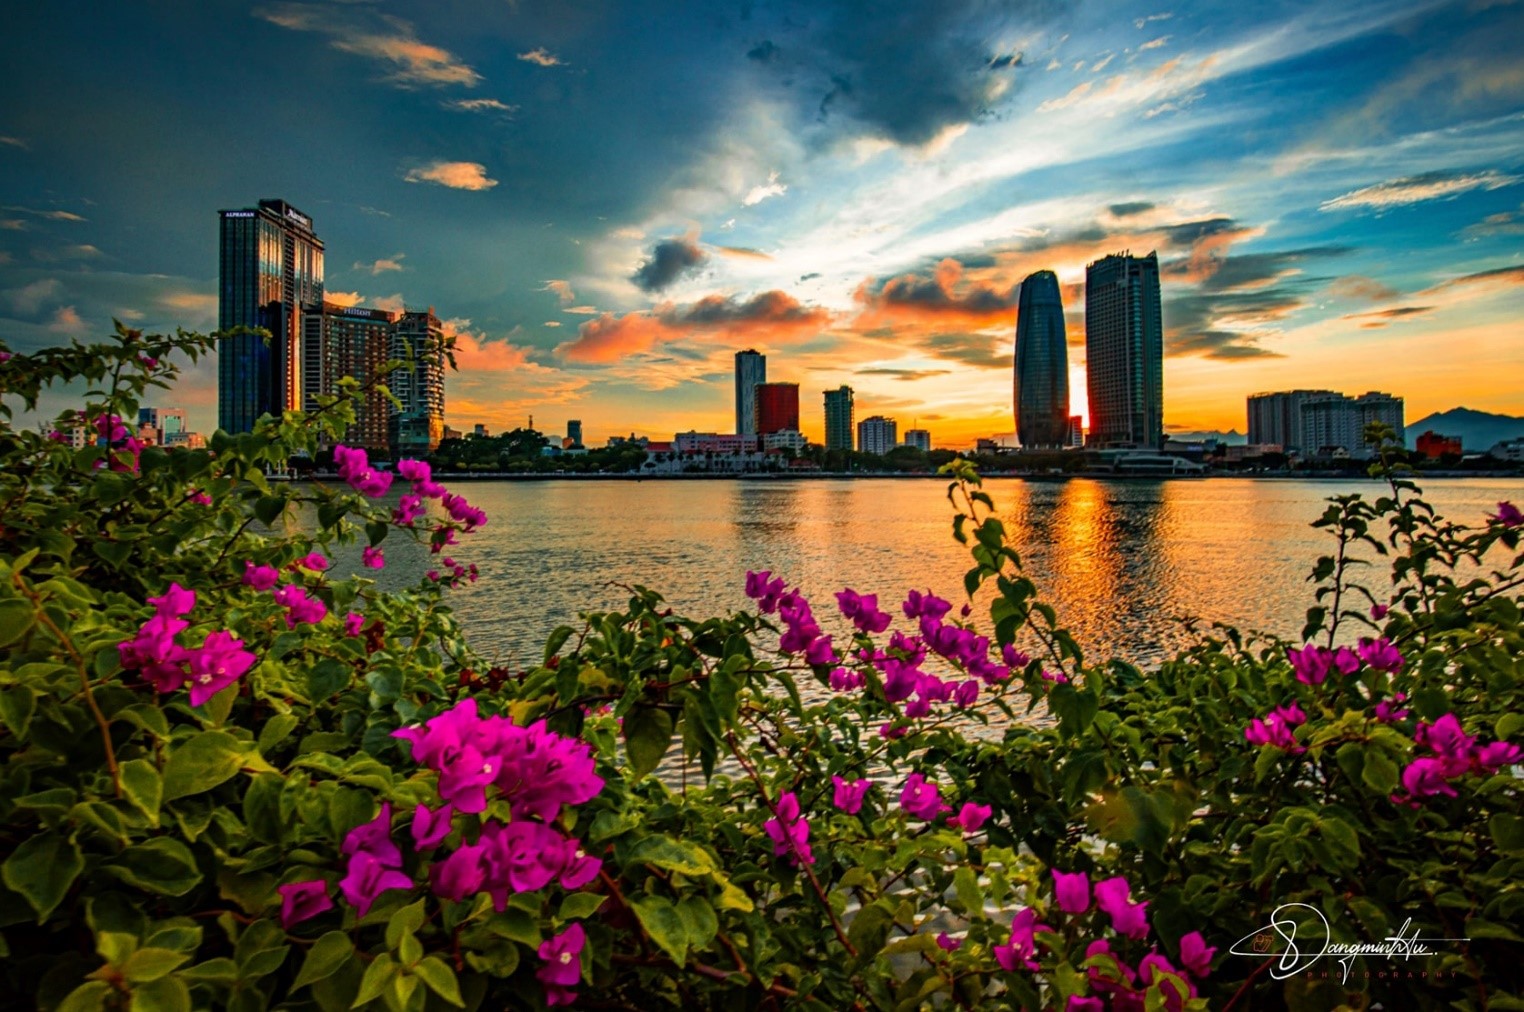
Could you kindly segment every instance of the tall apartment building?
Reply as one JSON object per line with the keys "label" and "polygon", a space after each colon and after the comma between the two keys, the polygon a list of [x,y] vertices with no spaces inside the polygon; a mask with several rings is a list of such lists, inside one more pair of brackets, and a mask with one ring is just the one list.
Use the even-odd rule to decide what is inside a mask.
{"label": "tall apartment building", "polygon": [[304,308],[323,302],[324,248],[309,217],[282,200],[261,200],[256,207],[219,211],[219,332],[239,327],[262,328],[270,333],[268,341],[251,333],[222,337],[218,350],[218,426],[229,433],[250,432],[259,417],[302,406],[301,316]]}
{"label": "tall apartment building", "polygon": [[918,449],[928,453],[931,448],[931,440],[929,430],[914,428],[905,431],[904,445]]}
{"label": "tall apartment building", "polygon": [[397,319],[392,332],[392,357],[410,363],[391,375],[391,390],[402,405],[390,415],[390,438],[392,450],[400,456],[428,453],[435,449],[444,436],[444,396],[443,327],[432,306],[426,311],[403,311]]}
{"label": "tall apartment building", "polygon": [[755,434],[760,435],[786,430],[799,430],[798,383],[760,383],[754,388],[755,404]]}
{"label": "tall apartment building", "polygon": [[1089,442],[1092,446],[1125,445],[1154,448],[1163,447],[1162,369],[1163,333],[1157,254],[1151,253],[1144,258],[1125,254],[1108,256],[1087,266],[1086,306],[1087,387],[1090,416]]}
{"label": "tall apartment building", "polygon": [[184,442],[184,434],[189,432],[186,410],[178,408],[140,407],[138,414],[139,426],[150,426],[154,431],[156,445],[164,446]]}
{"label": "tall apartment building", "polygon": [[575,448],[583,446],[583,433],[581,420],[568,420],[567,424],[566,443],[566,448]]}
{"label": "tall apartment building", "polygon": [[871,416],[857,425],[858,447],[861,452],[881,455],[886,454],[898,445],[896,421],[882,416]]}
{"label": "tall apartment building", "polygon": [[751,348],[735,354],[735,399],[736,433],[742,435],[754,435],[758,433],[756,414],[756,401],[755,388],[766,382],[766,357]]}
{"label": "tall apartment building", "polygon": [[1316,401],[1342,398],[1340,394],[1327,390],[1293,390],[1289,391],[1252,394],[1247,399],[1248,427],[1247,441],[1249,445],[1281,445],[1287,452],[1300,451],[1307,445],[1302,433],[1302,409],[1304,404]]}
{"label": "tall apartment building", "polygon": [[1024,448],[1049,448],[1066,445],[1069,433],[1069,394],[1066,329],[1057,277],[1052,271],[1039,271],[1027,277],[1021,284],[1018,302],[1014,359],[1014,403],[1017,436]]}
{"label": "tall apartment building", "polygon": [[357,407],[357,421],[345,435],[344,443],[378,451],[391,450],[391,404],[382,389],[397,384],[397,372],[381,378],[383,368],[392,355],[393,331],[398,315],[385,310],[348,307],[326,302],[308,309],[303,315],[303,409],[314,410],[318,396],[337,394],[339,378],[354,377],[366,388]]}
{"label": "tall apartment building", "polygon": [[1394,428],[1400,443],[1404,437],[1404,403],[1402,398],[1379,392],[1369,392],[1355,398],[1331,390],[1295,390],[1251,395],[1248,399],[1248,441],[1250,445],[1281,445],[1286,451],[1315,455],[1342,451],[1356,457],[1370,456],[1372,450],[1364,444],[1364,426],[1376,420]]}
{"label": "tall apartment building", "polygon": [[830,450],[844,450],[849,452],[854,449],[854,393],[851,387],[844,385],[838,389],[824,391],[825,449]]}

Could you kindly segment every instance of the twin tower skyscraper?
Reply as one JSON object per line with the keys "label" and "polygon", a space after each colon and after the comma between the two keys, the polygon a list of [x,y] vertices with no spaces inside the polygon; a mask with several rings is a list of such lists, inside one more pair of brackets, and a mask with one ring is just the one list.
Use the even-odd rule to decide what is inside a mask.
{"label": "twin tower skyscraper", "polygon": [[[1116,254],[1087,265],[1085,295],[1087,386],[1090,421],[1087,445],[1098,448],[1121,446],[1156,449],[1163,446],[1162,377],[1163,332],[1157,256],[1153,252],[1145,257]],[[1014,359],[1014,402],[1018,440],[1026,449],[1072,446],[1066,327],[1059,285],[1054,272],[1044,270],[1028,276],[1020,285]]]}

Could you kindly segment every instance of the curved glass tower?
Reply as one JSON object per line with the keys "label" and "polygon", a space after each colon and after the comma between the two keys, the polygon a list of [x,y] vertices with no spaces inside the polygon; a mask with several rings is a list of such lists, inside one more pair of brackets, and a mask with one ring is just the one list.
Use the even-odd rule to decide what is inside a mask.
{"label": "curved glass tower", "polygon": [[1069,431],[1069,390],[1065,323],[1057,279],[1052,271],[1039,271],[1027,277],[1020,286],[1015,347],[1014,398],[1017,434],[1023,448],[1067,446]]}

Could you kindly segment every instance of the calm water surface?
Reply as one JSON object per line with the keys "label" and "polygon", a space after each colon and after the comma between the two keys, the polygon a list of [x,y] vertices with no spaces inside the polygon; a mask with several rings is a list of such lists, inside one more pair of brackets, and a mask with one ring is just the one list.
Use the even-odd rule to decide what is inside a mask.
{"label": "calm water surface", "polygon": [[[749,569],[768,569],[803,589],[823,622],[835,616],[833,593],[845,587],[880,594],[880,605],[896,611],[906,588],[928,589],[959,603],[970,556],[950,537],[951,510],[941,480],[561,481],[459,483],[457,490],[489,513],[490,523],[452,550],[457,560],[478,564],[482,579],[449,595],[477,650],[501,662],[533,663],[548,632],[585,611],[621,607],[627,595],[616,584],[641,584],[658,591],[681,613],[702,617],[745,607],[744,576]],[[1115,655],[1146,664],[1189,641],[1185,618],[1295,636],[1312,597],[1306,574],[1332,539],[1307,525],[1320,514],[1325,497],[1355,490],[1375,499],[1386,487],[1373,481],[1220,480],[1172,481],[1074,479],[1055,483],[992,478],[985,484],[1029,572],[1092,659]],[[1524,481],[1504,479],[1433,480],[1425,496],[1450,518],[1477,523],[1503,499],[1524,499]],[[406,546],[389,538],[382,587],[417,579],[433,562],[423,549]],[[1372,573],[1382,587],[1386,570],[1378,565]]]}

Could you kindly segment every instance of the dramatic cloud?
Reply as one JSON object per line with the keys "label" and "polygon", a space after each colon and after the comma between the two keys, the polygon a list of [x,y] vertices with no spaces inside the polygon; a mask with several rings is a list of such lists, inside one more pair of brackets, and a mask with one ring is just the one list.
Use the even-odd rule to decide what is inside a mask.
{"label": "dramatic cloud", "polygon": [[451,188],[475,191],[486,190],[498,185],[498,181],[487,177],[485,167],[482,163],[434,161],[424,166],[409,170],[403,178],[409,182],[430,182]]}
{"label": "dramatic cloud", "polygon": [[818,95],[818,118],[832,124],[844,122],[848,130],[915,147],[927,146],[952,129],[970,124],[991,113],[996,103],[1010,91],[1021,62],[1011,52],[1010,40],[1035,29],[1045,20],[1052,5],[1034,0],[993,6],[980,0],[903,0],[889,8],[863,0],[846,0],[815,12],[805,26],[784,18],[778,26],[792,37],[786,52],[766,41],[749,51],[749,59],[774,68],[804,94]]}
{"label": "dramatic cloud", "polygon": [[379,61],[391,67],[386,79],[402,87],[453,85],[473,86],[481,80],[480,75],[445,49],[419,41],[410,23],[391,16],[368,17],[362,11],[295,3],[281,3],[258,9],[254,12],[256,16],[286,29],[329,35],[332,48]]}
{"label": "dramatic cloud", "polygon": [[369,263],[358,261],[354,263],[353,269],[367,271],[373,276],[392,271],[400,271],[404,269],[401,261],[405,258],[405,254],[399,252],[389,257],[380,258],[373,262]]}
{"label": "dramatic cloud", "polygon": [[1019,287],[997,288],[983,282],[964,280],[964,263],[951,257],[941,260],[929,276],[912,273],[891,278],[875,289],[870,281],[858,289],[857,297],[869,310],[863,323],[871,324],[875,310],[927,318],[958,319],[975,323],[986,323],[1009,316],[1016,303]]}
{"label": "dramatic cloud", "polygon": [[1517,183],[1521,177],[1505,175],[1494,170],[1475,172],[1451,170],[1429,172],[1376,184],[1355,190],[1322,203],[1319,208],[1324,211],[1366,207],[1382,209],[1452,196],[1478,189],[1494,190]]}
{"label": "dramatic cloud", "polygon": [[648,292],[658,292],[672,285],[684,274],[702,265],[709,257],[698,245],[695,238],[681,237],[661,241],[654,246],[649,255],[632,276],[631,280],[641,289]]}
{"label": "dramatic cloud", "polygon": [[591,364],[605,364],[686,338],[703,337],[707,340],[756,343],[790,341],[813,335],[831,325],[831,313],[820,307],[806,306],[784,292],[772,290],[741,301],[732,296],[712,295],[687,305],[664,304],[652,310],[616,315],[608,312],[579,326],[578,337],[557,347],[556,354],[567,361]]}
{"label": "dramatic cloud", "polygon": [[1524,285],[1524,265],[1497,268],[1470,274],[1444,281],[1425,290],[1422,294],[1442,292],[1462,288],[1506,289],[1516,286]]}
{"label": "dramatic cloud", "polygon": [[523,53],[519,53],[517,58],[521,61],[529,62],[542,67],[551,67],[565,65],[558,57],[550,53],[545,48],[541,47]]}

